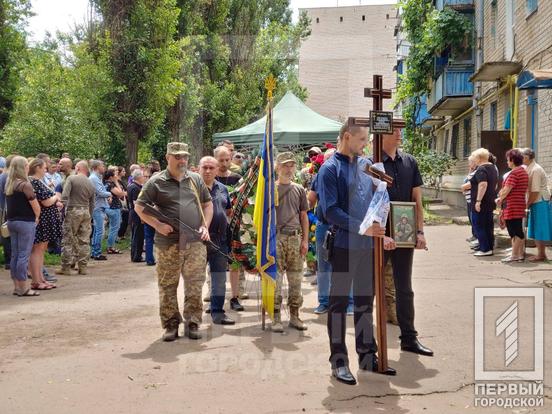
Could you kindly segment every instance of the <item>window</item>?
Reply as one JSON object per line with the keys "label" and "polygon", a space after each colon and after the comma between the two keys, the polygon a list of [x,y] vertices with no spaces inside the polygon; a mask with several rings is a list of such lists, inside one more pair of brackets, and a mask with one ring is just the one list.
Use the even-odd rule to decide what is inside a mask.
{"label": "window", "polygon": [[343,17],[340,17],[340,22],[343,22]]}
{"label": "window", "polygon": [[366,16],[364,14],[362,17],[362,21],[365,21],[366,20]]}
{"label": "window", "polygon": [[471,152],[471,144],[472,130],[471,132],[472,125],[472,121],[471,117],[464,120],[464,135],[463,156],[464,158],[468,158]]}
{"label": "window", "polygon": [[319,23],[320,21],[320,19],[318,18],[316,18],[316,23]]}
{"label": "window", "polygon": [[459,123],[456,123],[453,127],[452,131],[451,150],[451,156],[456,159],[458,154],[457,153],[458,144],[459,138]]}
{"label": "window", "polygon": [[528,16],[537,11],[538,7],[538,0],[526,0],[526,6],[527,14]]}
{"label": "window", "polygon": [[497,129],[497,103],[496,101],[490,104],[490,130],[496,131]]}

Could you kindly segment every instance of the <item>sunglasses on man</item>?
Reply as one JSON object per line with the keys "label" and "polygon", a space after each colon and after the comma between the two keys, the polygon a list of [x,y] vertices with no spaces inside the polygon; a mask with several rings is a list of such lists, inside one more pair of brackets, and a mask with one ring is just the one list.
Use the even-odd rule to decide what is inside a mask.
{"label": "sunglasses on man", "polygon": [[189,156],[185,154],[170,154],[177,160],[189,159],[188,158]]}

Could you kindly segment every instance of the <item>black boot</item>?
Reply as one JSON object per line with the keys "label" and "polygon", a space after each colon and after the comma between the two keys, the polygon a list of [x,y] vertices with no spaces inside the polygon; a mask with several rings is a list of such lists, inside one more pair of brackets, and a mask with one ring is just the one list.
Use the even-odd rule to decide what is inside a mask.
{"label": "black boot", "polygon": [[374,354],[367,354],[363,356],[359,356],[359,369],[367,371],[370,371],[384,375],[392,376],[396,375],[396,370],[390,367],[387,367],[386,370],[380,373],[378,370],[378,357]]}
{"label": "black boot", "polygon": [[244,311],[244,307],[239,303],[238,298],[231,298],[230,301],[230,307],[232,310],[240,312],[240,311]]}
{"label": "black boot", "polygon": [[401,340],[401,350],[414,353],[421,355],[428,356],[433,356],[434,354],[432,350],[424,346],[419,342],[417,338],[411,338],[407,339]]}
{"label": "black boot", "polygon": [[342,367],[332,368],[332,376],[338,381],[348,385],[354,385],[357,383],[355,378],[351,372],[348,366],[344,366]]}

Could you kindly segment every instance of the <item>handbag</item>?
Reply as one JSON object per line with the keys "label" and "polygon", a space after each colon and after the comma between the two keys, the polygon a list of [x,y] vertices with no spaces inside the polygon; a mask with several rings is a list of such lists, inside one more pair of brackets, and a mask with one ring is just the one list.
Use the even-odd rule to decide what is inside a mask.
{"label": "handbag", "polygon": [[1,237],[5,239],[10,237],[10,233],[8,227],[8,222],[3,222],[0,228],[0,233]]}
{"label": "handbag", "polygon": [[5,221],[5,210],[1,209],[3,210],[0,210],[0,223],[2,223],[0,227],[0,234],[2,238],[9,238],[10,234],[7,221]]}

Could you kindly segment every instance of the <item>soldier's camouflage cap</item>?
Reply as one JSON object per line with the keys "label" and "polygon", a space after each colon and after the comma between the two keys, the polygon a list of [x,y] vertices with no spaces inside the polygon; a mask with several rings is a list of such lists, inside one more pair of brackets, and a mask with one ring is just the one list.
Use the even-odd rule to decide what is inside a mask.
{"label": "soldier's camouflage cap", "polygon": [[278,155],[276,160],[278,164],[282,164],[290,162],[292,162],[296,163],[294,153],[290,152],[285,152],[278,154]]}
{"label": "soldier's camouflage cap", "polygon": [[189,151],[188,150],[188,144],[180,142],[171,142],[167,144],[167,155],[190,155]]}

